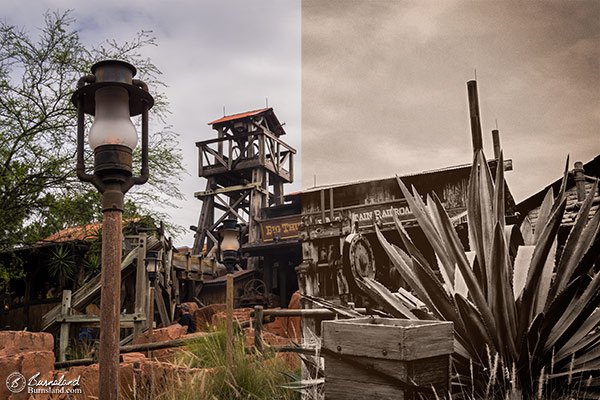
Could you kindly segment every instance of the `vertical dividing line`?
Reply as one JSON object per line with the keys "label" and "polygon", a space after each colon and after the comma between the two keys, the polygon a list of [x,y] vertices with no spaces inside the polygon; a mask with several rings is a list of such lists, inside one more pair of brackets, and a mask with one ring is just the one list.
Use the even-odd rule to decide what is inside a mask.
{"label": "vertical dividing line", "polygon": [[233,366],[233,319],[234,297],[234,291],[233,274],[227,274],[226,289],[226,357],[228,366],[231,367]]}

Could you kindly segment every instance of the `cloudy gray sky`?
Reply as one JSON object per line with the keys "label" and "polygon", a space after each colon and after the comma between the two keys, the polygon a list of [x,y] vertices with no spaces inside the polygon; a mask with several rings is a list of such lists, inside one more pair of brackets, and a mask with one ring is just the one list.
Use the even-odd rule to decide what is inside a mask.
{"label": "cloudy gray sky", "polygon": [[389,176],[471,162],[471,143],[466,83],[477,72],[484,141],[489,159],[492,155],[490,132],[498,119],[505,156],[514,160],[514,170],[506,176],[516,200],[522,200],[562,174],[565,159],[588,161],[600,153],[600,1],[397,1],[305,0],[302,5],[302,111],[303,187],[312,186],[314,173],[319,184]]}
{"label": "cloudy gray sky", "polygon": [[[33,34],[43,23],[43,15],[46,10],[73,10],[83,42],[90,45],[110,38],[122,42],[133,38],[140,30],[151,30],[157,38],[158,46],[143,51],[163,73],[162,79],[168,86],[165,91],[170,101],[172,114],[167,121],[179,135],[185,164],[190,175],[185,178],[183,186],[187,199],[180,203],[181,209],[165,210],[173,216],[173,222],[186,227],[197,224],[201,202],[193,197],[193,192],[205,190],[205,181],[197,177],[197,153],[195,142],[215,137],[214,132],[206,123],[222,116],[224,105],[227,115],[264,107],[266,97],[282,123],[286,123],[287,141],[296,148],[300,148],[300,17],[300,2],[296,0],[242,0],[210,1],[206,0],[172,1],[149,0],[141,1],[104,0],[96,3],[73,0],[33,0],[21,1],[1,0],[2,10],[0,17],[8,23],[24,27]],[[175,241],[177,245],[193,245],[193,236],[191,232]],[[294,189],[300,189],[299,179]]]}

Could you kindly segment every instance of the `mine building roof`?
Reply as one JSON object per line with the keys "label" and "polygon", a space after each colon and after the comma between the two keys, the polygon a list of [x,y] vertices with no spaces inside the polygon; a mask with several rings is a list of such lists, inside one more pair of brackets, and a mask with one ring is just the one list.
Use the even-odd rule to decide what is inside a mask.
{"label": "mine building roof", "polygon": [[[546,194],[551,188],[556,196],[562,183],[562,177],[557,179],[542,189],[538,191],[516,205],[515,209],[519,214],[521,218],[529,217],[534,226],[537,219],[538,209],[541,205]],[[578,211],[577,203],[578,203],[577,193],[575,189],[576,184],[572,171],[570,171],[567,178],[566,193],[567,199],[566,210],[563,216],[562,225],[571,225],[574,221]],[[583,165],[585,181],[585,192],[589,193],[595,180],[600,178],[600,155],[597,156]],[[595,194],[594,202],[589,217],[591,218],[600,206],[600,188]]]}
{"label": "mine building roof", "polygon": [[208,125],[212,125],[215,129],[223,126],[232,124],[237,121],[248,120],[253,117],[264,116],[267,121],[269,129],[278,136],[285,135],[285,130],[275,114],[272,107],[265,108],[238,113],[224,116],[208,123]]}
{"label": "mine building roof", "polygon": [[[398,176],[400,179],[416,177],[423,177],[435,175],[441,175],[453,173],[469,174],[472,164],[463,164],[442,168],[404,174]],[[395,180],[395,177],[382,177],[384,178],[367,179],[341,183],[337,183],[328,185],[319,185],[305,189],[300,192],[292,193],[290,194],[296,194],[309,193],[326,189],[336,188],[380,181]],[[505,166],[505,171],[509,171],[512,170],[512,160],[504,160]],[[494,173],[495,171],[497,160],[488,160],[488,164]]]}

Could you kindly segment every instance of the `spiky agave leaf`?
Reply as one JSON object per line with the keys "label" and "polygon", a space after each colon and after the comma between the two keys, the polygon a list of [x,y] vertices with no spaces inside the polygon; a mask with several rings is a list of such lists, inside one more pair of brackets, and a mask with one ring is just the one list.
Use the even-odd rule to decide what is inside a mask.
{"label": "spiky agave leaf", "polygon": [[468,333],[467,337],[471,339],[471,341],[467,340],[466,347],[472,349],[472,355],[476,355],[475,360],[483,364],[484,356],[484,350],[487,348],[495,349],[494,341],[491,337],[488,329],[485,324],[481,315],[475,306],[465,298],[458,294],[455,295],[455,300],[458,307],[460,318]]}
{"label": "spiky agave leaf", "polygon": [[492,312],[496,319],[496,324],[500,346],[499,351],[507,361],[511,361],[517,358],[517,352],[515,340],[517,329],[517,321],[514,295],[510,284],[509,273],[510,266],[501,223],[498,222],[495,229],[490,262],[494,267],[491,271],[493,279],[489,288]]}
{"label": "spiky agave leaf", "polygon": [[[418,297],[433,310],[437,310],[430,298],[430,297],[413,270],[412,265],[412,260],[407,261],[402,250],[394,246],[387,241],[380,230],[379,227],[375,226],[376,230],[376,234],[386,253],[391,260],[392,264],[406,281],[411,288],[416,292]],[[408,265],[408,261],[411,265]]]}
{"label": "spiky agave leaf", "polygon": [[600,272],[593,277],[593,278],[585,290],[569,307],[568,312],[564,313],[557,323],[553,326],[549,333],[546,343],[546,348],[555,347],[559,350],[594,311],[600,304]]}
{"label": "spiky agave leaf", "polygon": [[522,337],[530,323],[535,316],[535,297],[538,292],[538,288],[544,267],[562,220],[566,204],[564,199],[552,214],[538,239],[538,242],[533,252],[531,263],[524,288],[518,300],[517,308],[519,309],[518,337]]}
{"label": "spiky agave leaf", "polygon": [[591,244],[597,229],[599,223],[600,213],[596,212],[595,216],[589,221],[589,215],[593,202],[594,196],[598,189],[598,181],[596,180],[578,212],[575,222],[568,237],[561,255],[557,270],[556,282],[550,296],[552,298],[562,291],[566,286],[581,259]]}
{"label": "spiky agave leaf", "polygon": [[474,158],[469,181],[467,199],[467,209],[469,234],[472,249],[476,251],[480,269],[481,279],[480,283],[489,303],[490,300],[488,292],[488,288],[491,282],[491,267],[488,262],[491,256],[491,245],[493,237],[494,223],[494,213],[493,209],[494,189],[493,182],[488,164],[482,151],[477,151]]}
{"label": "spiky agave leaf", "polygon": [[576,333],[571,336],[569,340],[555,356],[558,361],[562,360],[565,356],[575,353],[579,351],[594,341],[600,338],[600,332],[593,332],[595,328],[599,326],[600,322],[600,309],[596,309],[579,328]]}
{"label": "spiky agave leaf", "polygon": [[494,224],[500,224],[501,229],[504,230],[505,224],[505,213],[504,172],[504,164],[503,153],[501,150],[499,158],[497,162],[496,169],[495,183],[493,191],[493,206]]}
{"label": "spiky agave leaf", "polygon": [[420,196],[414,187],[412,187],[412,196],[404,184],[396,177],[401,186],[401,189],[422,230],[434,249],[435,253],[441,261],[439,269],[445,284],[451,294],[453,291],[453,282],[455,265],[448,254],[447,250],[443,245],[443,243],[432,216],[428,211]]}
{"label": "spiky agave leaf", "polygon": [[512,285],[515,298],[519,298],[526,284],[532,257],[536,246],[528,245],[529,246],[524,245],[518,247],[516,256],[513,263],[513,280]]}
{"label": "spiky agave leaf", "polygon": [[[590,194],[582,205],[572,231],[561,254],[557,256],[557,235],[566,207],[566,183],[568,164],[556,199],[550,190],[542,203],[534,233],[527,221],[519,227],[504,227],[504,177],[500,160],[494,183],[482,152],[475,155],[469,181],[467,208],[471,254],[466,254],[451,221],[435,193],[427,196],[427,206],[413,187],[411,193],[399,178],[398,183],[416,219],[438,258],[444,284],[454,296],[449,296],[426,259],[417,248],[398,220],[394,219],[406,252],[389,243],[379,231],[378,237],[387,254],[403,276],[408,277],[417,294],[438,317],[454,321],[457,340],[462,352],[468,351],[478,366],[489,350],[491,359],[498,352],[502,366],[513,365],[514,374],[505,379],[505,391],[511,386],[525,397],[535,395],[542,370],[546,372],[544,380],[561,379],[566,370],[575,368],[588,378],[588,372],[597,367],[600,372],[600,313],[594,309],[600,304],[600,277],[596,274],[593,279],[588,276],[600,252],[600,215],[588,218],[594,193]],[[556,258],[560,260],[557,279],[551,280]],[[575,385],[582,380],[569,373],[569,380]],[[481,370],[473,374],[474,378],[485,376]],[[461,368],[468,364],[462,360]]]}
{"label": "spiky agave leaf", "polygon": [[[496,331],[495,322],[493,316],[486,300],[485,295],[472,269],[452,224],[447,214],[439,202],[436,196],[433,197],[436,207],[441,208],[440,217],[440,224],[443,228],[444,237],[433,227],[433,222],[428,212],[422,208],[418,194],[412,195],[401,180],[397,178],[400,187],[411,208],[415,207],[414,215],[420,226],[426,225],[431,228],[423,231],[439,257],[436,249],[443,248],[443,257],[446,263],[453,264],[448,253],[453,253],[452,260],[456,260],[458,269],[459,268],[475,304],[476,304],[485,322],[487,328],[492,332]],[[498,347],[497,339],[494,346]],[[493,339],[496,335],[490,335]]]}

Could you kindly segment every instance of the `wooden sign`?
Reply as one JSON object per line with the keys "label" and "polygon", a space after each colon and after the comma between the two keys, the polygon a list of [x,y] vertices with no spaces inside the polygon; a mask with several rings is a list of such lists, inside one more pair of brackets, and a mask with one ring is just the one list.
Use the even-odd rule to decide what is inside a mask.
{"label": "wooden sign", "polygon": [[295,239],[299,237],[300,216],[296,215],[297,216],[265,220],[260,223],[262,236],[262,241],[266,243],[276,241],[292,239]]}
{"label": "wooden sign", "polygon": [[369,228],[373,226],[373,223],[380,223],[384,225],[393,224],[393,216],[395,213],[400,221],[411,220],[415,218],[408,204],[404,199],[393,203],[372,205],[350,210],[350,219],[358,222],[359,228]]}

